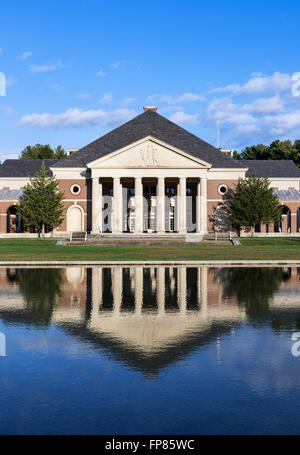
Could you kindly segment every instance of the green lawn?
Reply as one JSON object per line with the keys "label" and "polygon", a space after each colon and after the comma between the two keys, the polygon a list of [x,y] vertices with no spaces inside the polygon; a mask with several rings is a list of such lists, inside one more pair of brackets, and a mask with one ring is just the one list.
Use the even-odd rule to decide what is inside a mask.
{"label": "green lawn", "polygon": [[300,238],[276,238],[247,238],[241,239],[242,246],[198,244],[178,244],[146,246],[142,245],[128,245],[120,246],[100,245],[56,246],[56,240],[50,239],[0,239],[0,261],[9,260],[31,261],[40,260],[47,261],[70,260],[81,260],[85,261],[92,260],[118,260],[122,261],[129,260],[225,260],[269,259],[278,260],[300,259]]}

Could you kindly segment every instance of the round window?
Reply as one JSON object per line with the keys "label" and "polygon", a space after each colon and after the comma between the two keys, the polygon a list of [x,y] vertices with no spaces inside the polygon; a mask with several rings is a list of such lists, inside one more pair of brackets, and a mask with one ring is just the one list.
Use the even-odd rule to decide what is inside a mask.
{"label": "round window", "polygon": [[80,192],[80,186],[76,184],[74,185],[72,185],[71,190],[72,193],[75,194],[79,194]]}
{"label": "round window", "polygon": [[224,185],[220,185],[218,189],[219,193],[223,195],[227,193],[228,189],[228,187],[227,186],[223,184]]}

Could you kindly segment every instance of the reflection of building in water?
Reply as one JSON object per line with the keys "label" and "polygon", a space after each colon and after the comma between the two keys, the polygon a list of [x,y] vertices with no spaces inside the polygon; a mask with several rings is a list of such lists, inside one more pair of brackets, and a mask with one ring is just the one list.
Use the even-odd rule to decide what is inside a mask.
{"label": "reflection of building in water", "polygon": [[[149,375],[155,376],[160,369],[177,360],[182,359],[193,350],[212,342],[220,342],[224,333],[232,334],[232,329],[246,319],[246,311],[234,295],[230,297],[225,297],[223,284],[218,278],[219,269],[203,267],[175,267],[154,266],[144,267],[137,265],[130,267],[70,267],[63,269],[56,269],[61,276],[61,289],[55,295],[55,304],[49,313],[53,324],[61,326],[67,333],[89,342],[96,348],[104,349],[110,354]],[[35,306],[35,319],[31,316],[32,306],[26,305],[30,291],[22,277],[22,269],[0,269],[0,316],[3,320],[17,323],[32,324],[37,321],[37,309]],[[290,310],[294,305],[297,310],[297,296],[300,292],[297,268],[283,270],[283,281],[279,290],[274,296],[270,312],[285,308]],[[41,294],[39,304],[42,309],[40,316],[42,319],[45,312],[43,297]],[[18,289],[22,281],[22,293]]]}
{"label": "reflection of building in water", "polygon": [[[111,354],[148,374],[155,375],[159,369],[183,357],[189,352],[199,346],[215,340],[221,334],[227,332],[245,317],[244,310],[239,308],[236,301],[226,302],[222,301],[222,290],[219,283],[214,278],[214,272],[206,267],[191,268],[187,267],[145,267],[139,266],[127,267],[68,267],[59,271],[63,276],[61,292],[56,296],[56,303],[52,315],[52,323],[61,326],[69,333],[91,342],[95,347],[104,348]],[[18,290],[19,271],[0,269],[1,289],[6,289],[4,299],[0,297],[0,315],[3,320],[9,320],[19,323],[30,323],[30,310],[26,305],[26,290],[24,297]],[[7,299],[9,293],[12,297]]]}

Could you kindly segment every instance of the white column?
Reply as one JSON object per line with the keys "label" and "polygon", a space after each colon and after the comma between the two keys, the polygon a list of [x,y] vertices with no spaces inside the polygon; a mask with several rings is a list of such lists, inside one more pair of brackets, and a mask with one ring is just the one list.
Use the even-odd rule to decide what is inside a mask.
{"label": "white column", "polygon": [[199,266],[197,269],[197,305],[199,310],[201,308],[202,296],[202,288],[201,273],[201,269]]}
{"label": "white column", "polygon": [[150,267],[150,271],[151,287],[151,291],[154,293],[156,289],[156,284],[155,269],[154,267]]}
{"label": "white column", "polygon": [[[99,233],[102,229],[102,183],[99,183],[99,179],[98,177],[94,177],[93,179],[92,177],[92,233],[98,234]],[[101,217],[101,222],[100,219],[100,215]],[[101,230],[100,229],[101,226]]]}
{"label": "white column", "polygon": [[200,200],[200,232],[204,234],[207,233],[207,178],[201,178],[200,183],[200,193],[201,191]]}
{"label": "white column", "polygon": [[157,271],[157,299],[158,313],[160,314],[164,314],[165,310],[165,267],[161,266],[158,266]]}
{"label": "white column", "polygon": [[136,267],[135,270],[135,313],[137,314],[141,314],[142,310],[143,300],[143,267]]}
{"label": "white column", "polygon": [[113,233],[121,233],[122,231],[122,215],[123,217],[122,202],[122,186],[119,177],[114,177],[113,180]]}
{"label": "white column", "polygon": [[99,315],[99,309],[102,305],[102,268],[100,267],[93,267],[92,270],[92,305],[91,318],[91,322],[95,321]]}
{"label": "white column", "polygon": [[157,209],[156,213],[157,219],[157,232],[161,232],[159,233],[165,232],[165,183],[164,178],[160,177],[158,178],[157,189]]}
{"label": "white column", "polygon": [[134,232],[137,233],[142,233],[143,231],[143,188],[142,179],[141,177],[137,177],[136,179],[135,177],[135,228]]}
{"label": "white column", "polygon": [[179,181],[179,232],[182,233],[186,233],[186,178],[180,178]]}
{"label": "white column", "polygon": [[196,232],[199,233],[201,232],[201,186],[200,179],[199,182],[197,184],[196,205]]}

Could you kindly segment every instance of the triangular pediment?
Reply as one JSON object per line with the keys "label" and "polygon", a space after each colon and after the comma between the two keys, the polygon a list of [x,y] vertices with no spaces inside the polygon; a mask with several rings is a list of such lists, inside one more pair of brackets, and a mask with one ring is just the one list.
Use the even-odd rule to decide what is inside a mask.
{"label": "triangular pediment", "polygon": [[204,161],[160,141],[155,138],[149,136],[128,146],[88,163],[88,167],[95,169],[100,168],[181,168],[202,168],[206,169],[211,167],[211,164]]}

